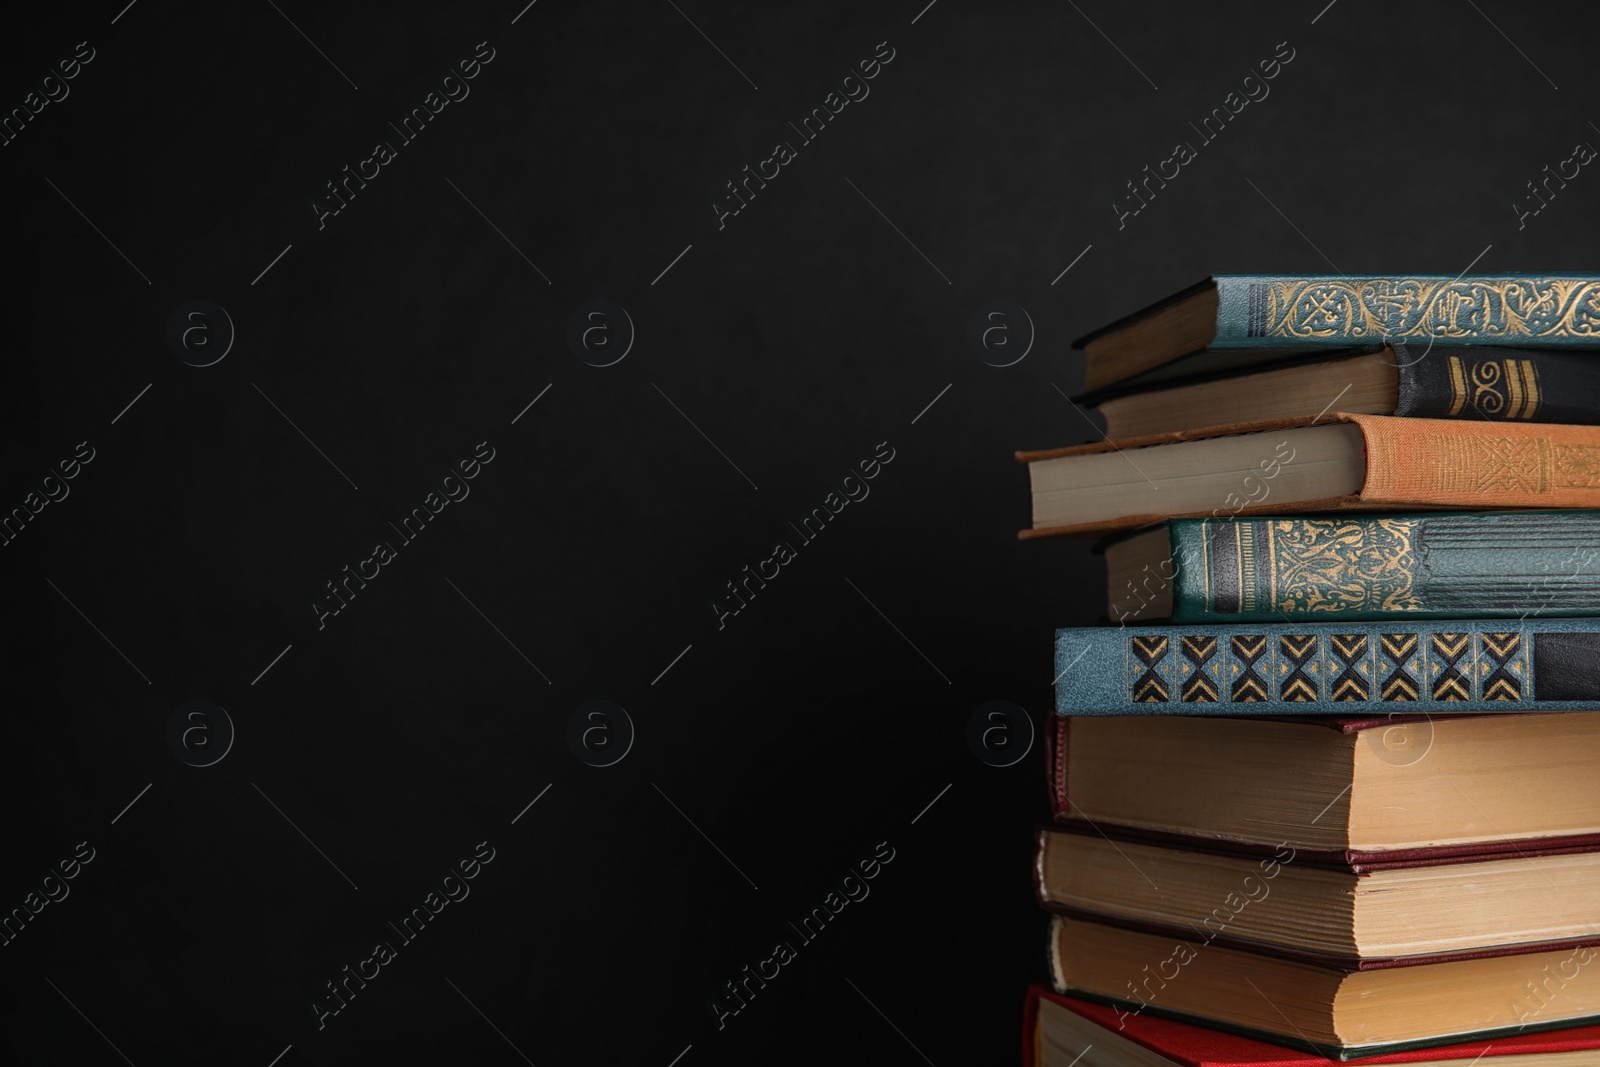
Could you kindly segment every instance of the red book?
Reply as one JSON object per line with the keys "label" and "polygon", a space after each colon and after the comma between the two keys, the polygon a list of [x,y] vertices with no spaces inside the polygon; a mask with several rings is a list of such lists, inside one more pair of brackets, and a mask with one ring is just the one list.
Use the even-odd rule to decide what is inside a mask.
{"label": "red book", "polygon": [[[1119,1013],[1111,1007],[1053,993],[1038,985],[1029,988],[1025,1006],[1023,1058],[1024,1067],[1112,1067],[1159,1067],[1162,1061],[1187,1067],[1359,1067],[1370,1064],[1454,1064],[1459,1067],[1502,1057],[1540,1057],[1540,1067],[1592,1067],[1600,1062],[1600,1026],[1588,1026],[1505,1036],[1460,1044],[1334,1062],[1322,1056],[1149,1014]],[[1501,1061],[1500,1067],[1526,1061]]]}

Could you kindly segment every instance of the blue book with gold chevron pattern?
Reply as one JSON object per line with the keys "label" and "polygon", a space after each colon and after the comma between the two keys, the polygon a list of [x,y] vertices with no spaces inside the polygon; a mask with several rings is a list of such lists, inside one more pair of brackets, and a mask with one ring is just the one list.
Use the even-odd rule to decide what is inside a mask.
{"label": "blue book with gold chevron pattern", "polygon": [[1600,710],[1600,619],[1513,619],[1298,623],[1235,622],[1222,624],[1071,628],[1058,629],[1055,643],[1056,709],[1059,715],[1325,715]]}

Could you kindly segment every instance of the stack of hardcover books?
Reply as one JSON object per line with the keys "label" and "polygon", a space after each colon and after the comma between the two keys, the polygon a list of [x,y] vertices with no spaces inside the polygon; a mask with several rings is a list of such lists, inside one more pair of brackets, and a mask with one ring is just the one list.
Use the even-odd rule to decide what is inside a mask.
{"label": "stack of hardcover books", "polygon": [[1048,950],[1055,988],[1029,991],[1024,1055],[1040,1067],[1185,1064],[1470,1063],[1483,1056],[1499,1067],[1600,1066],[1600,564],[1600,493],[1600,351],[1600,279],[1583,277],[1217,277],[1085,338],[1088,395],[1109,429],[1097,443],[1017,456],[1030,467],[1034,524],[1021,535],[1103,537],[1109,625],[1058,631],[1049,769],[1055,819],[1039,832],[1035,871],[1040,904],[1054,914]]}

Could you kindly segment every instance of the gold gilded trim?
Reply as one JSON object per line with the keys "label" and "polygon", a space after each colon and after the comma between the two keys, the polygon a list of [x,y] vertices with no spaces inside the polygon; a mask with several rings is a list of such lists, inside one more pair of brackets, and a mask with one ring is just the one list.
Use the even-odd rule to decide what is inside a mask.
{"label": "gold gilded trim", "polygon": [[1600,337],[1600,280],[1585,278],[1495,277],[1488,278],[1391,277],[1266,280],[1266,319],[1260,332],[1267,337],[1306,339],[1476,339],[1484,341],[1585,340]]}
{"label": "gold gilded trim", "polygon": [[1237,535],[1240,557],[1240,611],[1249,614],[1256,612],[1258,598],[1254,531],[1256,523],[1251,522],[1237,524]]}
{"label": "gold gilded trim", "polygon": [[1266,559],[1269,563],[1266,569],[1268,586],[1265,603],[1271,605],[1276,603],[1277,591],[1277,569],[1276,565],[1277,555],[1276,543],[1272,522],[1262,524],[1266,534]]}
{"label": "gold gilded trim", "polygon": [[1526,398],[1521,417],[1526,420],[1532,419],[1539,406],[1541,399],[1540,389],[1538,379],[1537,363],[1532,360],[1520,360]]}
{"label": "gold gilded trim", "polygon": [[1523,401],[1523,383],[1519,365],[1525,361],[1506,359],[1505,363],[1506,371],[1506,383],[1509,399],[1505,415],[1508,420],[1518,418]]}
{"label": "gold gilded trim", "polygon": [[1452,402],[1448,412],[1448,416],[1456,416],[1463,409],[1467,396],[1463,366],[1459,357],[1452,356],[1448,357],[1452,394]]}
{"label": "gold gilded trim", "polygon": [[1357,611],[1393,613],[1419,610],[1425,605],[1415,582],[1421,565],[1417,548],[1420,520],[1391,518],[1373,520],[1307,519],[1272,520],[1272,563],[1274,598],[1267,604],[1276,611],[1298,615],[1343,614]]}

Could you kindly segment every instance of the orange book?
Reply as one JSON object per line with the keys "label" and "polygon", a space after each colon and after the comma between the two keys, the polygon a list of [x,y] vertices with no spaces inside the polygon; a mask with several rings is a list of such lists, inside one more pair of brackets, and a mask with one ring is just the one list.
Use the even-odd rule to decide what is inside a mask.
{"label": "orange book", "polygon": [[1470,422],[1337,413],[1313,419],[1273,420],[1016,454],[1029,467],[1033,498],[1033,525],[1019,537],[1095,536],[1175,517],[1376,509],[1600,508],[1600,426]]}

